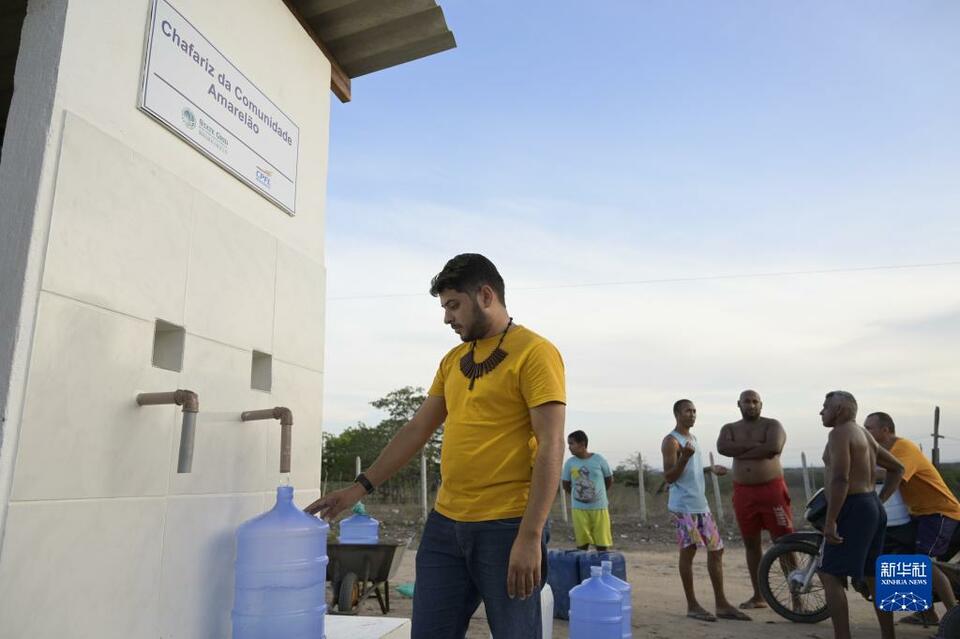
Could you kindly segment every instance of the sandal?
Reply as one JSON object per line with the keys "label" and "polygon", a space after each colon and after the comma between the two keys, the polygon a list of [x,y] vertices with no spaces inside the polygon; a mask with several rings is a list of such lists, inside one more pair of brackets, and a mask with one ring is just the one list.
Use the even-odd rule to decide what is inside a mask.
{"label": "sandal", "polygon": [[691,611],[686,614],[687,617],[700,621],[715,622],[717,621],[717,617],[711,613],[707,611]]}

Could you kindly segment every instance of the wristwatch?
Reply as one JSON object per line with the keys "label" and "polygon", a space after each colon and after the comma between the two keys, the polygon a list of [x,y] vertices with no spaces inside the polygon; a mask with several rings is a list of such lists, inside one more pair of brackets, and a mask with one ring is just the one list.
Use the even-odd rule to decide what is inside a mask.
{"label": "wristwatch", "polygon": [[362,473],[359,473],[355,479],[355,483],[359,484],[363,487],[367,494],[370,494],[374,492],[375,488],[366,476]]}

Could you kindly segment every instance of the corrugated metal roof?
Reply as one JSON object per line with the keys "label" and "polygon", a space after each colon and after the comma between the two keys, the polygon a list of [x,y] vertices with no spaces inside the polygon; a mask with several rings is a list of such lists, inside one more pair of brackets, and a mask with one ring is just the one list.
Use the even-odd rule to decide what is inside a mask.
{"label": "corrugated metal roof", "polygon": [[454,48],[456,44],[453,33],[449,30],[442,10],[435,0],[284,0],[318,42],[336,67],[348,78],[354,78]]}

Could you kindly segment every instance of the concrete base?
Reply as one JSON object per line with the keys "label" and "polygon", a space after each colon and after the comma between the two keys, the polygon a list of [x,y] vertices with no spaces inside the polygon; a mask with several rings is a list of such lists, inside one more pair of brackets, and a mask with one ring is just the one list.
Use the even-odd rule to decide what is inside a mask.
{"label": "concrete base", "polygon": [[346,616],[328,615],[325,618],[325,629],[326,639],[409,639],[411,627],[410,619],[382,617]]}

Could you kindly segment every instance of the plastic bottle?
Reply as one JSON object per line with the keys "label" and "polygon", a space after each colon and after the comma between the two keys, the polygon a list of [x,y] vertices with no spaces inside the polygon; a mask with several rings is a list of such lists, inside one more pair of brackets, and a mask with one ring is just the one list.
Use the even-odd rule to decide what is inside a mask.
{"label": "plastic bottle", "polygon": [[341,521],[340,526],[339,542],[345,544],[379,544],[379,522],[367,514],[361,502],[353,508],[354,515]]}
{"label": "plastic bottle", "polygon": [[622,631],[621,595],[619,591],[603,582],[601,566],[591,566],[591,577],[570,591],[570,612],[569,635],[570,639],[620,639]]}
{"label": "plastic bottle", "polygon": [[620,593],[621,598],[622,631],[621,635],[622,639],[632,639],[632,631],[631,622],[632,612],[631,587],[629,583],[619,578],[612,574],[612,562],[605,560],[601,562],[602,574],[602,582],[615,589]]}
{"label": "plastic bottle", "polygon": [[306,514],[293,504],[293,487],[282,486],[277,489],[277,500],[273,509],[242,524],[236,532],[237,549],[234,605],[232,613],[233,639],[316,639],[324,637],[325,594],[327,558],[326,545],[329,526],[321,520]]}

